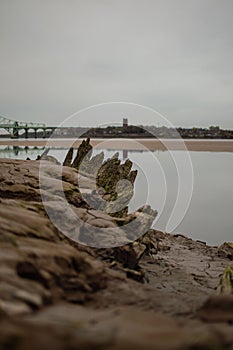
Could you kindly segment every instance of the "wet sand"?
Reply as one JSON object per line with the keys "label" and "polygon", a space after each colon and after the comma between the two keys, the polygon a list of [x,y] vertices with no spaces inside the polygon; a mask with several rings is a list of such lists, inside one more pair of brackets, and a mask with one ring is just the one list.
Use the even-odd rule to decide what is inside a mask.
{"label": "wet sand", "polygon": [[[202,140],[184,139],[186,140],[163,139],[159,140],[151,139],[92,139],[91,142],[92,146],[98,149],[121,150],[137,150],[141,151],[146,150],[181,150],[198,151],[221,152],[233,152],[233,140],[212,140],[208,139]],[[64,148],[72,147],[76,148],[81,144],[82,139],[52,139],[48,140],[44,139],[32,139],[28,140],[22,139],[0,139],[0,145],[9,146],[30,146],[40,146]]]}

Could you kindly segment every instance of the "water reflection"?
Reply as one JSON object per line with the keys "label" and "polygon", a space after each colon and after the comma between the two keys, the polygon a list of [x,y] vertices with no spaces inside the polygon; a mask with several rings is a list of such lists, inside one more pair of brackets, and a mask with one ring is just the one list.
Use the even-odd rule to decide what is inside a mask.
{"label": "water reflection", "polygon": [[0,149],[0,158],[8,158],[25,159],[30,157],[31,156],[33,157],[38,155],[42,153],[45,148],[46,147],[36,147],[38,146],[31,147],[27,146],[23,147],[17,146],[5,146],[7,147],[1,146]]}

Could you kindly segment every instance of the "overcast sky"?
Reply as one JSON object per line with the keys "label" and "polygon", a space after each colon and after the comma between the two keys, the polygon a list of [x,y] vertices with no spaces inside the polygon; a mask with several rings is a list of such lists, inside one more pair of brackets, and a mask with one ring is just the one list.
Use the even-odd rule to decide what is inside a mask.
{"label": "overcast sky", "polygon": [[[233,128],[233,47],[232,43],[233,23],[233,0],[62,0],[0,0],[0,114],[22,121],[43,122],[56,125],[80,109],[99,103],[113,101],[124,101],[138,103],[155,109],[166,117],[176,126],[200,126],[219,125],[225,128]],[[133,122],[143,123],[139,116]]]}

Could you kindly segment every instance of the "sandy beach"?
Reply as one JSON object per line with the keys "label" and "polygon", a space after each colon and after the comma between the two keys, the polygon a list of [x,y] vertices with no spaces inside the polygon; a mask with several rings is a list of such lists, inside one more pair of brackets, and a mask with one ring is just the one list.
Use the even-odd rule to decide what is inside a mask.
{"label": "sandy beach", "polygon": [[[146,150],[179,150],[200,151],[217,152],[233,152],[233,140],[223,140],[225,139],[217,140],[207,139],[203,140],[183,139],[184,140],[164,139],[159,140],[151,139],[92,139],[91,142],[92,146],[98,149],[123,150],[137,150],[141,151]],[[0,146],[36,146],[40,146],[64,148],[72,147],[76,148],[81,144],[82,139],[48,139],[50,140],[42,139],[0,139]]]}

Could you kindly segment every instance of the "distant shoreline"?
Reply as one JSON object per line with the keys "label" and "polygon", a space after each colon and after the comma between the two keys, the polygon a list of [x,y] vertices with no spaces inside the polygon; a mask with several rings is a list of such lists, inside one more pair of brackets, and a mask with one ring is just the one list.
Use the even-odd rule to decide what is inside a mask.
{"label": "distant shoreline", "polygon": [[[185,148],[190,151],[198,151],[221,152],[233,152],[233,140],[217,139],[159,139],[161,140],[155,139],[109,139],[103,138],[105,139],[91,139],[92,146],[99,149],[120,150],[163,150],[185,150]],[[11,139],[10,139],[0,139],[0,146],[11,146],[15,147],[19,146],[21,147],[40,146],[65,148],[72,147],[77,148],[83,139]]]}

